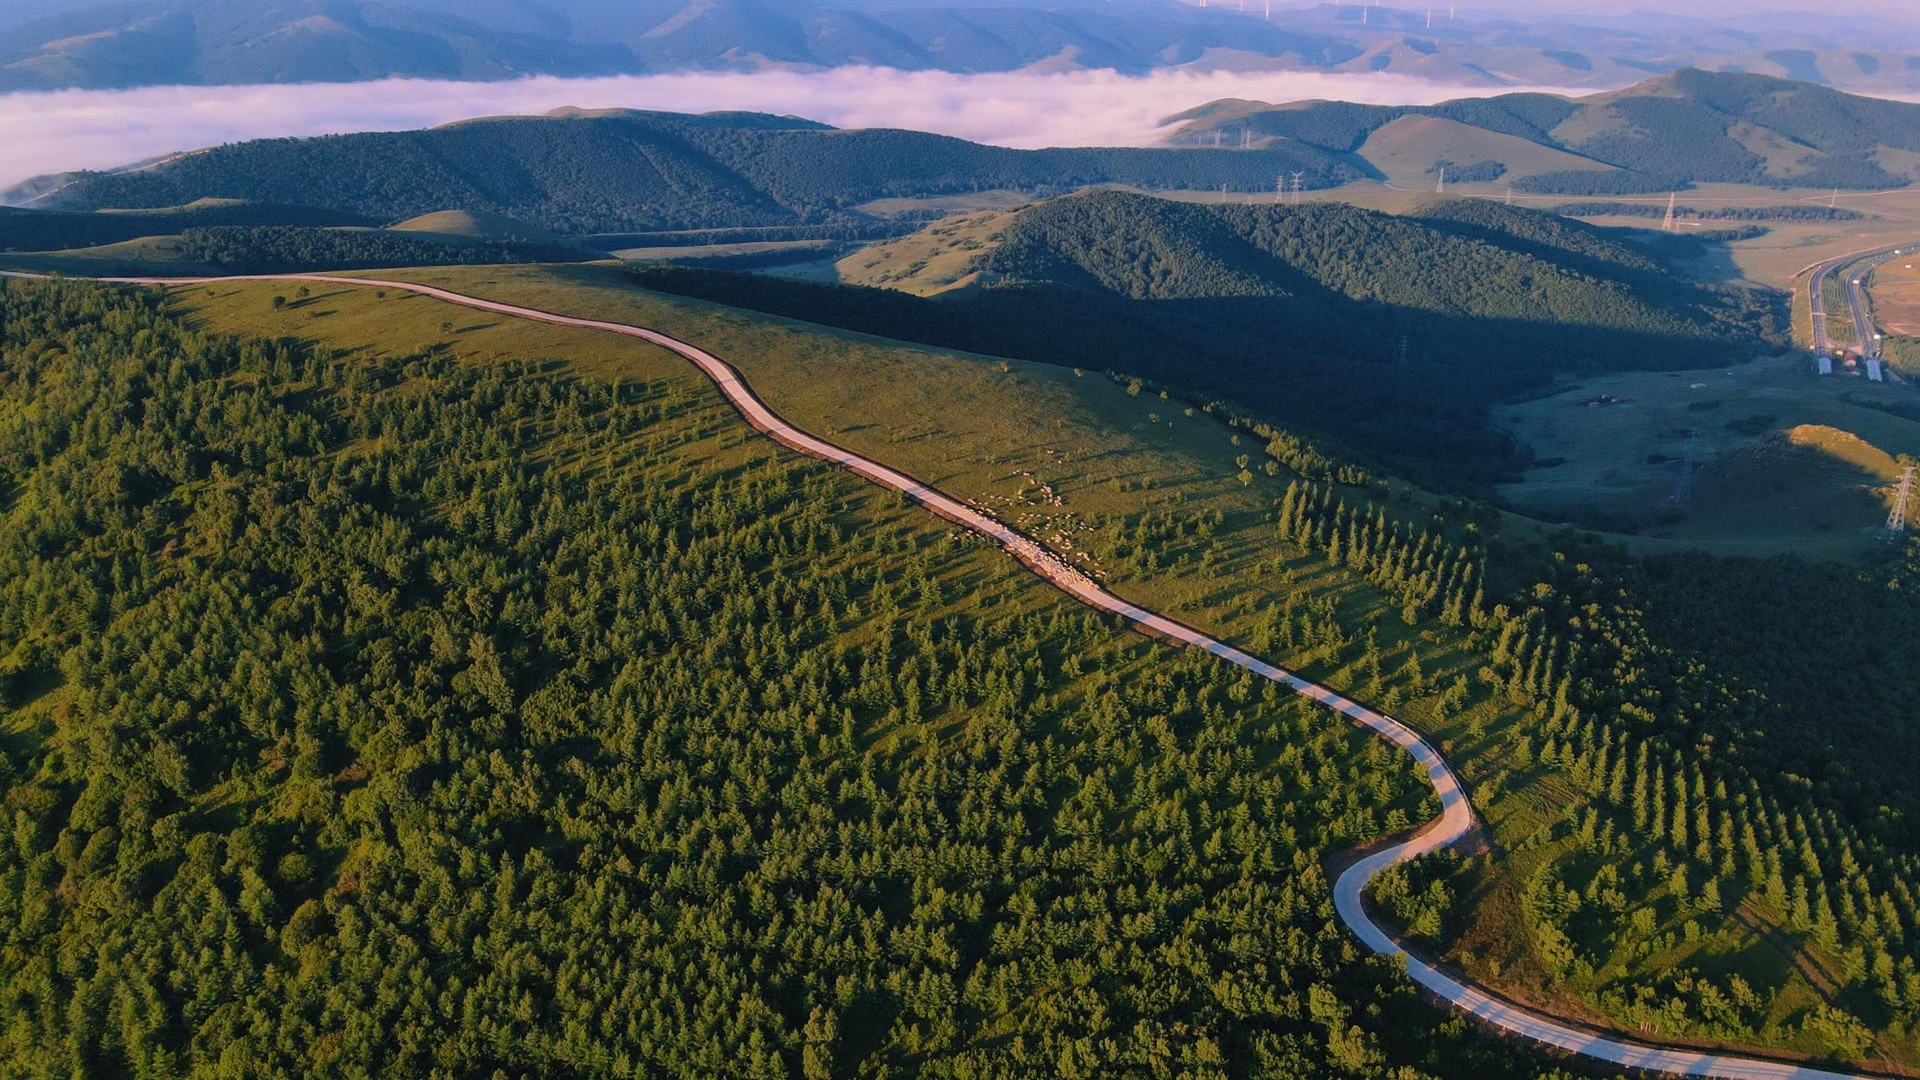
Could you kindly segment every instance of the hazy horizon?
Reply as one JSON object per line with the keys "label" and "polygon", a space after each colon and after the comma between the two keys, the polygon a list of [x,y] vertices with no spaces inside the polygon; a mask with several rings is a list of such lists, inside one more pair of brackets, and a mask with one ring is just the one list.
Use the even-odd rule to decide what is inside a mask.
{"label": "hazy horizon", "polygon": [[746,110],[801,116],[842,127],[904,127],[1011,147],[1152,145],[1164,134],[1160,120],[1184,110],[1229,96],[1281,102],[1321,97],[1380,104],[1421,104],[1530,89],[1580,94],[1552,87],[1472,88],[1399,76],[1283,72],[1250,74],[1162,72],[1132,78],[1105,71],[968,75],[840,67],[823,72],[695,73],[579,79],[544,77],[502,82],[452,82],[394,79],[360,83],[161,87],[116,91],[71,90],[0,95],[0,128],[8,131],[9,153],[0,163],[0,188],[51,173],[128,166],[169,153],[252,139],[416,128],[493,115],[536,115],[560,107],[644,109],[683,112]]}

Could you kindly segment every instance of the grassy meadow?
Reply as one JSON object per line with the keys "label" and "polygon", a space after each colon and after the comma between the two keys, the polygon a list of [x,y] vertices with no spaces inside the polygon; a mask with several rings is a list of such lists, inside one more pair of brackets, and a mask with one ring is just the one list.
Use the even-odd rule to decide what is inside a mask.
{"label": "grassy meadow", "polygon": [[[1534,449],[1538,457],[1521,482],[1500,489],[1513,503],[1591,523],[1634,522],[1652,540],[1681,542],[1724,554],[1797,553],[1846,558],[1878,544],[1899,455],[1920,456],[1920,423],[1909,417],[1920,401],[1913,384],[1873,384],[1859,372],[1842,369],[1831,377],[1816,377],[1807,358],[1796,353],[1726,369],[1683,372],[1627,373],[1589,380],[1547,397],[1499,408],[1499,422]],[[1698,439],[1693,495],[1683,506],[1673,502],[1691,433]]]}

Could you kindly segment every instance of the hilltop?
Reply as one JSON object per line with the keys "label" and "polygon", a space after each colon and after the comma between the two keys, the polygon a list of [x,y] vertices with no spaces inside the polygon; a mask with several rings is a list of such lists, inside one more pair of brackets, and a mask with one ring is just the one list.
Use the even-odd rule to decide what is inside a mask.
{"label": "hilltop", "polygon": [[1920,105],[1856,96],[1812,83],[1756,75],[1684,69],[1625,88],[1578,99],[1534,92],[1458,100],[1431,106],[1375,106],[1329,100],[1276,104],[1223,100],[1174,116],[1173,145],[1211,145],[1222,136],[1236,143],[1249,132],[1257,145],[1284,145],[1357,156],[1385,172],[1390,161],[1428,169],[1445,161],[1462,170],[1483,165],[1481,180],[1511,182],[1516,190],[1544,193],[1609,194],[1662,191],[1707,182],[1861,190],[1901,187],[1920,179]]}
{"label": "hilltop", "polygon": [[1522,451],[1487,423],[1488,403],[1537,389],[1568,373],[1703,366],[1768,351],[1779,331],[1771,297],[1689,282],[1608,231],[1553,215],[1476,200],[1439,200],[1412,215],[1390,215],[1342,204],[1207,206],[1110,191],[1059,198],[1011,214],[965,219],[842,260],[846,280],[885,288],[821,285],[660,268],[639,271],[644,285],[888,336],[1096,370],[1115,369],[1243,403],[1264,413],[1335,435],[1364,453],[1389,456],[1402,468],[1431,469],[1431,483],[1457,489],[1513,473]]}
{"label": "hilltop", "polygon": [[1148,188],[1267,191],[1280,171],[1304,171],[1313,187],[1333,186],[1366,175],[1364,163],[1314,146],[1277,146],[1252,153],[1206,149],[1089,149],[1010,150],[922,132],[883,129],[838,131],[808,120],[747,113],[566,112],[546,116],[474,120],[427,130],[243,142],[188,154],[131,174],[80,173],[18,187],[0,199],[53,210],[166,207],[211,197],[305,207],[391,220],[451,209],[507,216],[567,235],[724,228],[760,228],[872,221],[856,209],[870,199],[1006,189],[1056,194],[1090,184],[1115,183]]}
{"label": "hilltop", "polygon": [[1646,24],[1604,17],[1510,19],[1480,8],[1451,18],[1447,9],[1330,3],[1279,5],[1268,19],[1263,5],[1215,4],[1205,9],[1172,0],[888,0],[470,0],[13,0],[0,11],[0,90],[359,81],[396,77],[498,81],[536,74],[577,77],[680,71],[808,70],[857,65],[955,73],[1088,70],[1283,71],[1406,75],[1460,86],[1612,87],[1687,65],[1801,78],[1865,91],[1894,92],[1920,89],[1919,40],[1886,23],[1833,12],[1775,19],[1731,31],[1704,19],[1668,17]]}

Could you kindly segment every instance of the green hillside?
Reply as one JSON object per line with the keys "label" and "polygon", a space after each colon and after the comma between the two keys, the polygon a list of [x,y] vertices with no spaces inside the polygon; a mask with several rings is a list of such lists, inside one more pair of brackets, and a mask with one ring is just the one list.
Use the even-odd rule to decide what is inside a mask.
{"label": "green hillside", "polygon": [[[1308,102],[1279,106],[1234,101],[1181,114],[1175,144],[1209,145],[1219,133],[1250,133],[1265,145],[1305,145],[1339,153],[1357,153],[1373,132],[1404,116],[1438,117],[1593,160],[1594,166],[1519,177],[1513,187],[1522,191],[1594,195],[1650,192],[1709,182],[1865,190],[1903,186],[1920,177],[1920,105],[1847,94],[1825,86],[1758,75],[1684,69],[1620,90],[1574,99],[1534,93],[1461,100],[1430,106],[1377,106],[1338,102]],[[1442,145],[1435,154],[1470,162],[1471,149],[1450,153]]]}
{"label": "green hillside", "polygon": [[[1391,965],[1362,960],[1333,919],[1322,857],[1431,812],[1415,770],[1383,745],[1212,660],[1121,632],[938,520],[756,436],[679,360],[609,335],[488,320],[427,300],[343,288],[278,307],[269,284],[189,292],[174,315],[152,297],[75,284],[0,282],[0,421],[6,520],[0,600],[0,794],[11,820],[0,854],[0,1056],[19,1072],[169,1076],[183,1073],[827,1077],[1163,1073],[1274,1078],[1388,1071],[1400,1080],[1566,1075],[1428,1009]],[[297,326],[313,343],[226,338],[187,323]]]}
{"label": "green hillside", "polygon": [[[1645,542],[1642,555],[1358,471],[1288,428],[1183,402],[1177,392],[1085,371],[920,348],[630,288],[608,267],[421,270],[414,279],[570,314],[650,325],[730,358],[782,416],[1004,515],[1097,573],[1117,593],[1392,710],[1447,749],[1486,821],[1488,848],[1384,883],[1380,903],[1415,939],[1504,992],[1643,1034],[1890,1065],[1920,1061],[1914,1038],[1920,802],[1907,778],[1920,763],[1912,672],[1920,671],[1915,552],[1877,542],[1826,566],[1790,559],[1711,558]],[[256,295],[252,306],[195,301],[202,312],[226,307],[268,335],[312,325]],[[328,332],[378,335],[378,307],[339,296]]]}
{"label": "green hillside", "polygon": [[583,261],[601,256],[580,244],[513,238],[481,239],[408,230],[326,229],[286,226],[195,228],[183,233],[176,245],[181,259],[218,268],[220,272],[245,274],[276,273],[333,268],[371,268],[436,265]]}
{"label": "green hillside", "polygon": [[130,174],[74,174],[35,207],[74,210],[177,205],[208,196],[301,206],[392,220],[448,209],[504,215],[569,235],[809,224],[864,220],[850,208],[873,199],[1007,188],[1057,193],[1090,184],[1115,183],[1150,188],[1269,191],[1280,172],[1304,171],[1313,187],[1332,186],[1365,174],[1365,164],[1313,147],[1285,147],[1257,152],[1151,149],[1007,150],[919,132],[888,130],[840,131],[802,120],[732,112],[699,116],[621,111],[472,121],[421,131],[255,141],[214,148]]}
{"label": "green hillside", "polygon": [[1391,216],[1340,204],[1209,207],[1117,193],[1095,193],[1047,202],[1014,214],[980,245],[977,286],[931,301],[887,291],[765,280],[659,268],[635,271],[644,285],[872,333],[1064,365],[1141,375],[1335,435],[1358,452],[1387,457],[1442,487],[1474,489],[1520,467],[1519,449],[1487,422],[1488,403],[1545,387],[1563,374],[1622,369],[1672,369],[1745,359],[1772,346],[1761,335],[1777,333],[1773,298],[1689,283],[1599,229],[1551,215],[1475,201],[1442,201],[1418,216]]}

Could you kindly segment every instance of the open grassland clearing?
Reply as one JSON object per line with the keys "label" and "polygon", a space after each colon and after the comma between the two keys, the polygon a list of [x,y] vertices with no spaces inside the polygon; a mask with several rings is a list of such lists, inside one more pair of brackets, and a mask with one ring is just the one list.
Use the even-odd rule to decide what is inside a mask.
{"label": "open grassland clearing", "polygon": [[796,241],[753,241],[703,245],[620,248],[609,253],[616,258],[628,261],[710,262],[725,263],[750,259],[769,262],[794,263],[809,261],[840,249],[842,245],[830,240],[800,240]]}
{"label": "open grassland clearing", "polygon": [[[1536,454],[1524,480],[1500,489],[1515,506],[1601,525],[1632,525],[1649,535],[1728,554],[1819,552],[1837,556],[1873,549],[1898,470],[1895,455],[1920,456],[1920,397],[1912,385],[1873,384],[1853,369],[1818,378],[1805,358],[1798,353],[1723,369],[1690,372],[1630,373],[1589,380],[1551,396],[1499,408],[1498,420]],[[1676,502],[1690,441],[1696,441],[1692,497]]]}
{"label": "open grassland clearing", "polygon": [[1920,248],[1912,258],[1898,257],[1874,270],[1868,281],[1868,295],[1875,324],[1886,332],[1920,338]]}
{"label": "open grassland clearing", "polygon": [[446,210],[420,215],[386,226],[393,231],[426,233],[448,238],[471,240],[499,240],[516,239],[559,243],[563,238],[543,228],[499,214],[462,210]]}
{"label": "open grassland clearing", "polygon": [[1612,171],[1612,166],[1515,136],[1478,128],[1448,118],[1431,116],[1403,116],[1373,131],[1357,153],[1385,175],[1387,182],[1398,187],[1433,190],[1440,178],[1435,167],[1442,161],[1454,162],[1456,178],[1460,169],[1483,163],[1498,163],[1506,170],[1494,180],[1446,185],[1448,190],[1459,194],[1502,195],[1507,185],[1519,178],[1538,174],[1582,170]]}
{"label": "open grassland clearing", "polygon": [[1011,218],[1011,213],[987,212],[948,218],[903,238],[870,246],[838,260],[835,279],[849,284],[891,288],[928,297],[976,283],[979,277],[974,265],[981,255],[998,245]]}
{"label": "open grassland clearing", "polygon": [[[1633,900],[1617,920],[1599,923],[1582,946],[1604,974],[1589,979],[1564,966],[1555,921],[1540,918],[1537,887],[1508,878],[1508,855],[1519,850],[1545,849],[1575,873],[1571,860],[1603,841],[1583,839],[1585,829],[1614,814],[1585,781],[1574,781],[1547,706],[1511,665],[1512,625],[1492,617],[1466,627],[1408,609],[1399,587],[1360,573],[1346,557],[1277,534],[1286,512],[1287,470],[1269,475],[1248,428],[1224,423],[1152,391],[1084,373],[915,348],[661,296],[624,287],[617,275],[591,267],[411,272],[410,278],[555,311],[642,323],[705,346],[738,365],[763,397],[789,420],[998,512],[1102,577],[1121,594],[1383,706],[1433,734],[1470,785],[1489,825],[1488,853],[1415,871],[1412,887],[1382,900],[1402,925],[1442,927],[1437,940],[1449,960],[1493,984],[1638,1027],[1645,996],[1694,992],[1659,982],[1672,959],[1729,973],[1736,965],[1766,1008],[1725,1029],[1695,1019],[1661,1028],[1664,1035],[1814,1054],[1832,1053],[1831,1040],[1810,1017],[1811,986],[1793,954],[1819,947],[1796,925],[1790,932],[1755,938],[1737,907],[1701,907],[1698,876],[1683,904],[1654,851],[1608,824],[1601,837]],[[1525,590],[1542,540],[1523,522],[1395,486],[1342,486],[1331,490],[1355,521],[1375,515],[1433,530],[1441,545],[1484,545],[1490,596]],[[1586,565],[1553,563],[1564,581],[1528,591],[1535,598],[1600,584],[1585,582]],[[1913,1049],[1898,1032],[1872,1041],[1876,1051],[1906,1057]]]}

